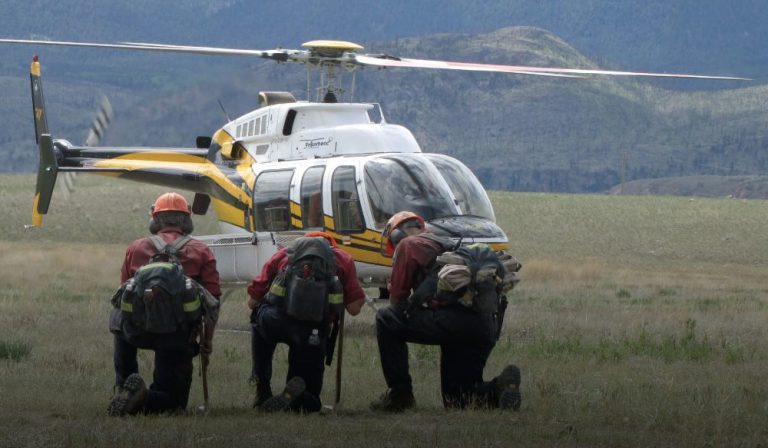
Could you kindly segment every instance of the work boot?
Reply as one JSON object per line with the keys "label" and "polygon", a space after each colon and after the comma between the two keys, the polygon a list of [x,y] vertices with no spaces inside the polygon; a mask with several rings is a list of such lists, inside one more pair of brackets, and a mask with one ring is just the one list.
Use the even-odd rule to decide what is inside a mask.
{"label": "work boot", "polygon": [[287,382],[283,391],[279,394],[271,397],[267,399],[260,405],[260,409],[266,412],[279,412],[288,410],[293,405],[297,403],[301,398],[306,388],[306,382],[300,377],[297,376],[292,378]]}
{"label": "work boot", "polygon": [[252,406],[254,408],[260,407],[264,402],[273,397],[273,395],[270,384],[263,384],[256,382],[256,391],[254,399]]}
{"label": "work boot", "polygon": [[370,406],[371,410],[378,411],[395,413],[404,411],[415,406],[415,398],[411,389],[397,389],[393,388],[384,393],[375,401],[371,402]]}
{"label": "work boot", "polygon": [[119,389],[117,394],[113,397],[108,407],[108,415],[113,416],[135,415],[142,409],[148,395],[148,391],[144,381],[139,374],[135,373],[130,375]]}
{"label": "work boot", "polygon": [[502,371],[500,375],[495,378],[497,396],[499,409],[504,410],[511,409],[515,411],[519,410],[521,403],[521,396],[520,389],[521,375],[518,367],[510,364]]}

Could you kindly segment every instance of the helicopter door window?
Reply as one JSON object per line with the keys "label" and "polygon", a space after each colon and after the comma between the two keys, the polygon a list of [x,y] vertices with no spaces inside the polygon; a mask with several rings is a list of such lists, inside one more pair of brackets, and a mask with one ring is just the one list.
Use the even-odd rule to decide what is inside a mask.
{"label": "helicopter door window", "polygon": [[335,230],[339,233],[352,233],[362,231],[363,227],[362,212],[359,198],[356,186],[355,168],[350,166],[344,166],[336,169],[333,174],[332,183],[332,201],[334,216]]}
{"label": "helicopter door window", "polygon": [[301,185],[301,206],[302,220],[304,228],[322,228],[324,225],[324,219],[322,203],[322,179],[325,168],[322,166],[310,167],[304,174]]}
{"label": "helicopter door window", "polygon": [[267,122],[266,118],[268,117],[264,116],[266,117],[262,117],[260,130],[260,134],[265,134],[266,132],[266,126]]}
{"label": "helicopter door window", "polygon": [[290,205],[289,201],[290,185],[294,170],[264,171],[257,178],[253,196],[256,230],[261,231],[281,231],[290,229]]}

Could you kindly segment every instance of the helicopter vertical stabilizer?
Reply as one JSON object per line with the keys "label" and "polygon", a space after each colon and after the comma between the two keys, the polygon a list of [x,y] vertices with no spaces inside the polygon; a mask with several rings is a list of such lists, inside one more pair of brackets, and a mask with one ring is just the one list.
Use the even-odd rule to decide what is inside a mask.
{"label": "helicopter vertical stabilizer", "polygon": [[49,133],[44,103],[40,65],[37,55],[34,54],[30,69],[30,78],[36,141],[39,149],[39,162],[36,189],[33,205],[32,216],[32,227],[38,227],[42,225],[43,215],[47,213],[57,175],[58,169],[53,147],[53,142]]}
{"label": "helicopter vertical stabilizer", "polygon": [[34,119],[36,143],[40,144],[40,135],[49,134],[46,114],[45,110],[40,67],[38,56],[34,54],[30,70],[30,77]]}
{"label": "helicopter vertical stabilizer", "polygon": [[44,134],[39,137],[39,163],[36,187],[36,191],[33,204],[32,219],[32,227],[38,227],[42,225],[43,215],[47,213],[51,199],[57,176],[58,168],[54,151],[53,141],[50,135]]}

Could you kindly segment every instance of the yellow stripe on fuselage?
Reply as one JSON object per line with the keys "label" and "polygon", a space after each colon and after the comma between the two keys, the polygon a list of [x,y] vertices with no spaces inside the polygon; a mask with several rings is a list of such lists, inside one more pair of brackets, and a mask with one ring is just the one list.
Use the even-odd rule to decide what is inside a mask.
{"label": "yellow stripe on fuselage", "polygon": [[[245,211],[216,198],[212,198],[212,202],[217,219],[232,225],[245,229]],[[251,222],[251,228],[253,228],[253,217],[250,213],[248,218]]]}
{"label": "yellow stripe on fuselage", "polygon": [[238,186],[234,185],[226,175],[213,163],[200,157],[168,151],[130,153],[116,158],[101,160],[95,163],[94,167],[103,168],[124,169],[130,171],[157,169],[166,169],[171,171],[195,173],[209,178],[229,194],[245,205],[251,207],[251,198]]}

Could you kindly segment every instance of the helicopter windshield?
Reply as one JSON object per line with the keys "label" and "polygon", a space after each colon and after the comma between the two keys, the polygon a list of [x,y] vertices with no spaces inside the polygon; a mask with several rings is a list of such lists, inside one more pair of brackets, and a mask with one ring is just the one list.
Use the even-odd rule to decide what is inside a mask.
{"label": "helicopter windshield", "polygon": [[472,215],[483,217],[495,222],[495,217],[491,203],[484,189],[478,180],[474,175],[467,167],[457,160],[447,156],[439,154],[424,154],[425,157],[433,163],[444,178],[451,189],[452,192],[462,213]]}
{"label": "helicopter windshield", "polygon": [[399,155],[395,157],[385,157],[369,160],[365,165],[365,184],[376,228],[383,228],[390,217],[398,211],[408,210],[418,214],[428,220],[443,216],[459,213],[450,195],[450,191],[437,169],[431,163],[420,156]]}

